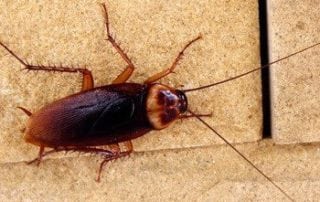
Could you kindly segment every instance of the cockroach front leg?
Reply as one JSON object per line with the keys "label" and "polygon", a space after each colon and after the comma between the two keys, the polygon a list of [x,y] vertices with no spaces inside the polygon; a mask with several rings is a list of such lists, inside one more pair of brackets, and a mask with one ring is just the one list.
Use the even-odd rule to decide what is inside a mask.
{"label": "cockroach front leg", "polygon": [[199,36],[187,43],[184,47],[179,53],[170,67],[164,70],[149,77],[144,83],[148,84],[149,83],[153,83],[170,74],[174,72],[174,70],[178,64],[179,62],[182,58],[184,54],[184,51],[193,43],[202,38],[202,37],[200,34]]}
{"label": "cockroach front leg", "polygon": [[23,65],[25,69],[30,70],[38,71],[57,72],[81,73],[83,76],[82,87],[82,91],[87,90],[88,90],[94,87],[93,77],[91,71],[85,68],[74,68],[59,66],[51,66],[37,65],[33,65],[28,63],[23,60],[16,54],[4,44],[1,42],[0,41],[0,45],[4,48],[14,57]]}
{"label": "cockroach front leg", "polygon": [[107,8],[106,4],[102,4],[104,10],[105,16],[105,24],[107,32],[107,39],[112,45],[120,55],[125,61],[128,64],[125,70],[123,70],[121,74],[112,82],[113,84],[124,83],[129,79],[133,72],[135,68],[132,62],[128,56],[123,50],[120,46],[115,40],[112,36],[110,32],[109,24],[109,20]]}

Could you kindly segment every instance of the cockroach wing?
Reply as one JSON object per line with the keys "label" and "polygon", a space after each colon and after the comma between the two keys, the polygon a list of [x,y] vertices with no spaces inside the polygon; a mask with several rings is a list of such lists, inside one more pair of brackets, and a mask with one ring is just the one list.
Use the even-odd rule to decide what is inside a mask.
{"label": "cockroach wing", "polygon": [[143,105],[144,101],[144,91],[135,88],[128,92],[126,91],[129,89],[122,86],[107,86],[104,88],[98,88],[64,98],[46,106],[39,111],[32,115],[27,127],[26,136],[27,141],[37,144],[51,147],[64,146],[90,146],[110,144],[132,139],[142,135],[150,130],[149,124],[146,118]]}
{"label": "cockroach wing", "polygon": [[99,134],[103,135],[104,132],[105,134],[105,129],[109,129],[112,130],[121,127],[130,121],[133,117],[135,108],[135,104],[133,99],[127,96],[121,96],[123,97],[118,96],[118,98],[112,102],[108,103],[107,105],[103,104],[101,109],[98,109],[98,111],[93,111],[93,116],[99,116],[94,118],[95,119],[92,125],[90,125],[86,134],[89,135]]}

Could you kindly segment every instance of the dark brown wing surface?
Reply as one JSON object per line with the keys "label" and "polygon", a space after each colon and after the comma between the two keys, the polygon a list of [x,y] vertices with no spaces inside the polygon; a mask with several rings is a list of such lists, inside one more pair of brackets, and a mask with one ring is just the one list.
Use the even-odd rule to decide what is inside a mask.
{"label": "dark brown wing surface", "polygon": [[150,127],[145,115],[144,104],[144,86],[139,84],[118,84],[97,88],[70,96],[57,101],[43,108],[31,117],[30,121],[27,127],[26,138],[28,141],[36,144],[44,144],[51,147],[60,146],[74,146],[81,145],[86,146],[101,145],[124,141],[133,136],[137,137],[149,131]]}

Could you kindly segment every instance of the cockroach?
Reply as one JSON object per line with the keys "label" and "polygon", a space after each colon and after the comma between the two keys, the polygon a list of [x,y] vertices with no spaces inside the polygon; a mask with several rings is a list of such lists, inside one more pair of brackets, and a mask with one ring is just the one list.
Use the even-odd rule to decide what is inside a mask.
{"label": "cockroach", "polygon": [[[128,155],[133,152],[132,140],[154,130],[162,130],[178,119],[196,118],[222,139],[229,146],[289,199],[294,201],[288,194],[269,177],[238,150],[226,139],[200,117],[210,116],[210,114],[197,114],[189,109],[186,93],[212,87],[247,75],[260,70],[287,58],[319,45],[319,43],[265,65],[244,73],[219,82],[195,88],[180,90],[156,82],[173,72],[182,58],[186,49],[202,38],[201,34],[187,43],[179,53],[170,67],[148,78],[143,84],[137,83],[126,83],[134,71],[135,67],[129,58],[112,36],[110,32],[108,13],[106,4],[101,4],[104,10],[107,39],[127,64],[125,70],[109,85],[95,87],[91,71],[85,68],[72,68],[65,66],[53,66],[33,65],[24,61],[7,46],[0,41],[0,45],[5,49],[23,65],[25,69],[39,71],[81,73],[83,76],[81,92],[65,97],[43,107],[34,113],[22,107],[18,107],[30,117],[27,123],[24,137],[27,142],[39,146],[39,156],[29,163],[35,162],[39,164],[44,156],[58,151],[73,151],[98,154],[104,158],[100,165],[97,180],[99,181],[103,166],[108,162]],[[124,143],[128,149],[124,151],[119,147],[119,143]],[[105,145],[113,149],[102,149],[96,147]],[[46,147],[53,149],[45,152]]]}

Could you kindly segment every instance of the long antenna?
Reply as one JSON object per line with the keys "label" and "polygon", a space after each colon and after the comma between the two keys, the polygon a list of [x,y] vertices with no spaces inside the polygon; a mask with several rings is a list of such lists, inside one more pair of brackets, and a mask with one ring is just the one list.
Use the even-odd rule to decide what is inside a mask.
{"label": "long antenna", "polygon": [[291,201],[294,201],[294,199],[292,198],[278,185],[269,177],[261,170],[256,166],[245,156],[237,149],[226,139],[212,127],[200,117],[196,114],[190,110],[188,108],[188,112],[190,113],[206,126],[213,132],[229,146],[249,164],[258,172],[265,178],[275,187]]}
{"label": "long antenna", "polygon": [[303,52],[316,46],[320,45],[320,42],[313,45],[303,49],[299,51],[286,56],[276,60],[268,64],[263,65],[249,71],[233,77],[223,80],[219,82],[203,86],[201,86],[196,88],[181,90],[184,92],[188,92],[200,90],[207,88],[208,88],[221,84],[225,83],[229,81],[237,79],[245,76],[256,71],[258,71],[262,69],[266,68],[278,62],[286,59],[293,56]]}

